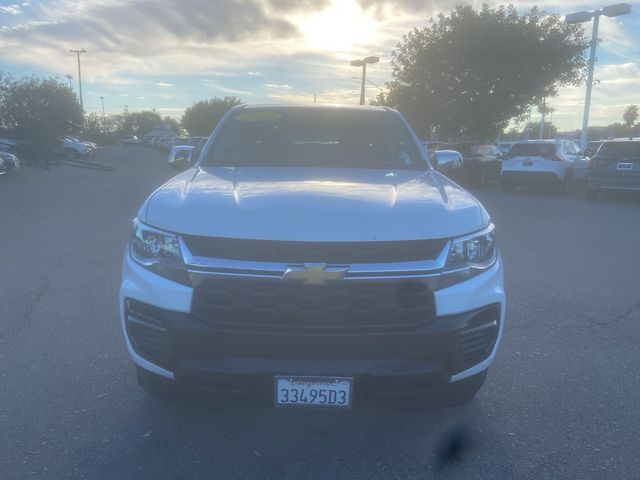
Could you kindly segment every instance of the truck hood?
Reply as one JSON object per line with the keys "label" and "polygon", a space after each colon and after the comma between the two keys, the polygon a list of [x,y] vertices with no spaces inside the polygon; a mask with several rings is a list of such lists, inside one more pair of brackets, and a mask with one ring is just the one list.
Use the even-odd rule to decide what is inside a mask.
{"label": "truck hood", "polygon": [[442,175],[434,171],[403,171],[376,169],[248,168],[198,167],[182,172],[153,193],[141,208],[138,218],[151,226],[173,232],[196,235],[233,238],[302,241],[378,241],[430,239],[459,236],[479,230],[489,223],[489,215],[474,197]]}

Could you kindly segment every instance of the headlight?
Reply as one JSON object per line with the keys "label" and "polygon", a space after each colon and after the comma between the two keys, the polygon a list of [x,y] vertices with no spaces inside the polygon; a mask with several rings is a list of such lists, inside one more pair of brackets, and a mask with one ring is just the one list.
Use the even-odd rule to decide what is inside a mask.
{"label": "headlight", "polygon": [[143,224],[136,219],[133,221],[134,232],[130,247],[131,256],[137,263],[159,275],[169,279],[186,285],[190,285],[190,280],[182,256],[177,235],[156,229]]}
{"label": "headlight", "polygon": [[484,271],[494,265],[497,259],[497,253],[495,245],[494,230],[493,224],[482,231],[471,235],[454,239],[451,242],[444,270],[439,284],[439,288],[445,288],[466,280]]}

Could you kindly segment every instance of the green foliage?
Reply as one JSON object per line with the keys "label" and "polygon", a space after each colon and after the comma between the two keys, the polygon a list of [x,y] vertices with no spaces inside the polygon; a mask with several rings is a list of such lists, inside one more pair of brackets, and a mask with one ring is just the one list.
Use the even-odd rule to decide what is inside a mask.
{"label": "green foliage", "polygon": [[[540,139],[540,134],[541,122],[531,122],[526,125],[521,133],[521,138],[536,139]],[[544,139],[555,139],[557,135],[557,127],[550,122],[546,121],[545,120],[542,137]]]}
{"label": "green foliage", "polygon": [[392,73],[387,104],[398,107],[409,119],[418,133],[423,135],[436,129],[442,138],[452,137],[491,138],[506,127],[511,119],[524,119],[531,105],[541,105],[543,97],[556,95],[559,86],[579,85],[585,76],[586,62],[581,53],[588,45],[581,25],[568,25],[559,15],[551,15],[534,8],[522,15],[513,6],[492,8],[484,4],[479,11],[468,5],[459,5],[447,16],[441,14],[422,29],[415,29],[405,35],[393,53]]}
{"label": "green foliage", "polygon": [[83,139],[88,140],[104,145],[116,144],[124,135],[135,135],[142,136],[158,126],[163,125],[169,128],[170,131],[177,135],[180,129],[178,122],[174,119],[167,117],[161,118],[156,112],[150,111],[142,111],[122,114],[118,115],[102,115],[101,113],[93,112],[85,116],[85,120],[84,129],[81,135]]}
{"label": "green foliage", "polygon": [[145,111],[135,112],[124,114],[123,116],[123,120],[121,129],[123,134],[131,134],[141,136],[152,131],[157,126],[163,124],[163,119],[156,111]]}
{"label": "green foliage", "polygon": [[222,98],[216,97],[194,103],[191,107],[187,108],[182,118],[182,125],[191,135],[202,136],[206,136],[210,134],[224,114],[232,107],[241,104],[241,100],[233,96],[229,96]]}
{"label": "green foliage", "polygon": [[180,133],[180,125],[178,121],[171,117],[167,116],[163,117],[163,122],[172,132],[176,134],[176,135]]}
{"label": "green foliage", "polygon": [[5,75],[0,75],[0,122],[4,128],[8,129],[18,136],[23,136],[33,134],[42,134],[61,135],[78,130],[82,124],[82,112],[78,99],[66,85],[53,78],[25,77],[17,80]]}
{"label": "green foliage", "polygon": [[[615,122],[606,126],[589,126],[588,131],[588,140],[592,141],[611,138],[620,138],[634,134],[633,127],[631,129],[625,124],[619,122]],[[576,130],[574,134],[576,138],[580,136],[580,130]],[[640,135],[640,132],[636,132],[635,135]]]}
{"label": "green foliage", "polygon": [[639,107],[636,105],[629,105],[625,110],[623,114],[623,119],[627,128],[630,129],[633,127],[638,118],[639,114]]}

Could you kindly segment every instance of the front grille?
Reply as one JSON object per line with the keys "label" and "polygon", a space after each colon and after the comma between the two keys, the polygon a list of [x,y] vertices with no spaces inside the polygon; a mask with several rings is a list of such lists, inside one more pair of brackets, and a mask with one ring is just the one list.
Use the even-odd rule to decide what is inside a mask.
{"label": "front grille", "polygon": [[193,292],[192,313],[201,320],[218,325],[225,324],[235,327],[284,327],[324,329],[342,327],[395,327],[413,325],[435,318],[435,304],[432,291],[423,283],[416,281],[390,282],[332,282],[322,285],[306,285],[302,283],[279,280],[225,279],[210,279],[201,283]]}
{"label": "front grille", "polygon": [[437,258],[446,244],[446,239],[402,241],[342,242],[305,242],[237,239],[184,235],[183,239],[192,254],[196,256],[216,258],[263,262],[288,263],[330,263],[334,264],[383,263],[429,260]]}
{"label": "front grille", "polygon": [[500,315],[499,305],[481,311],[466,324],[465,328],[459,331],[458,336],[461,370],[469,368],[483,360],[489,355],[496,339],[498,331]]}
{"label": "front grille", "polygon": [[128,336],[135,351],[144,358],[156,364],[167,368],[170,360],[170,348],[169,325],[162,310],[143,303],[131,300],[127,300],[126,305],[126,324]]}

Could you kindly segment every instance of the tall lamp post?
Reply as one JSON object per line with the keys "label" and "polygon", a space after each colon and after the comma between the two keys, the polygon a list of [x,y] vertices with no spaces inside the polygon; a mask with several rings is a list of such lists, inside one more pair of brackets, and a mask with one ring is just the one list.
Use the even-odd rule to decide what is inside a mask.
{"label": "tall lamp post", "polygon": [[[366,82],[378,89],[380,92],[378,97],[384,99],[384,89],[375,83],[371,81],[368,79],[366,79]],[[360,79],[360,77],[354,77],[356,76],[350,78],[356,79]]]}
{"label": "tall lamp post", "polygon": [[581,11],[569,14],[565,18],[566,22],[570,24],[575,24],[589,22],[593,18],[593,28],[591,41],[587,83],[581,137],[581,148],[584,152],[586,148],[588,139],[588,132],[589,114],[594,70],[596,58],[596,53],[599,18],[602,14],[608,17],[614,17],[631,13],[631,5],[626,3],[621,3],[608,6],[592,11]]}
{"label": "tall lamp post", "polygon": [[85,49],[84,48],[80,50],[75,50],[69,49],[70,54],[71,53],[75,53],[77,56],[78,73],[79,87],[79,92],[80,102],[81,108],[84,115],[83,103],[82,82],[81,78],[81,74],[80,55],[86,53],[87,53]]}
{"label": "tall lamp post", "polygon": [[369,56],[359,60],[355,60],[350,62],[351,66],[362,67],[361,87],[360,100],[360,105],[365,105],[365,94],[366,72],[366,64],[373,64],[379,62],[379,57],[375,56]]}

